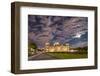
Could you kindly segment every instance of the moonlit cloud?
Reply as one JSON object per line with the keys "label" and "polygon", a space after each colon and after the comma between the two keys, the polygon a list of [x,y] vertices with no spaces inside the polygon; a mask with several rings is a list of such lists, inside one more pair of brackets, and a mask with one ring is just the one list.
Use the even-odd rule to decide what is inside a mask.
{"label": "moonlit cloud", "polygon": [[81,36],[82,35],[78,33],[72,38],[80,38]]}

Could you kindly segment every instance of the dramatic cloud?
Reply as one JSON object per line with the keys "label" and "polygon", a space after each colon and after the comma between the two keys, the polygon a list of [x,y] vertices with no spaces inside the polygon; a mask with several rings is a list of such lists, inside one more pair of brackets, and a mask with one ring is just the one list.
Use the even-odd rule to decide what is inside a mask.
{"label": "dramatic cloud", "polygon": [[28,15],[28,37],[29,41],[36,43],[39,48],[44,47],[44,44],[47,42],[53,43],[55,42],[59,42],[64,44],[65,43],[69,43],[71,46],[76,47],[82,47],[87,46],[88,38],[87,39],[88,35],[88,18],[86,17],[73,17],[69,16],[71,17],[67,16],[50,16],[34,15]]}

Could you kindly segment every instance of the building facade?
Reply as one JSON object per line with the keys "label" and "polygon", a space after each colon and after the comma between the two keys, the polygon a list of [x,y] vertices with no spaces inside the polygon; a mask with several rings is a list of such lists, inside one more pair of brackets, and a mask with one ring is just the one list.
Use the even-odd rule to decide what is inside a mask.
{"label": "building facade", "polygon": [[63,44],[65,45],[58,43],[60,42],[55,42],[52,46],[50,43],[46,43],[45,46],[44,51],[47,52],[69,52],[70,51],[70,47],[69,44]]}

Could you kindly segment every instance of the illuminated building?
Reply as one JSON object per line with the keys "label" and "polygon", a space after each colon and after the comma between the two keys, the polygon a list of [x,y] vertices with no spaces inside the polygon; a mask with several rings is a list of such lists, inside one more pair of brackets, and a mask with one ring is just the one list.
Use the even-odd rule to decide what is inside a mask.
{"label": "illuminated building", "polygon": [[69,52],[70,51],[70,47],[69,44],[60,44],[59,42],[55,42],[52,46],[50,43],[46,43],[45,46],[44,51],[47,52]]}

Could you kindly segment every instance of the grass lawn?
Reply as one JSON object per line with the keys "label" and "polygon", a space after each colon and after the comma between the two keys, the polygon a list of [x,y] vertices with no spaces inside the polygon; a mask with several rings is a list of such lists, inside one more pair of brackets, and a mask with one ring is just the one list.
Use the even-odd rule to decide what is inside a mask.
{"label": "grass lawn", "polygon": [[73,53],[65,53],[55,52],[51,53],[53,52],[48,52],[47,54],[54,57],[58,59],[74,59],[83,58],[87,58],[88,56],[88,54],[84,53],[85,54]]}

